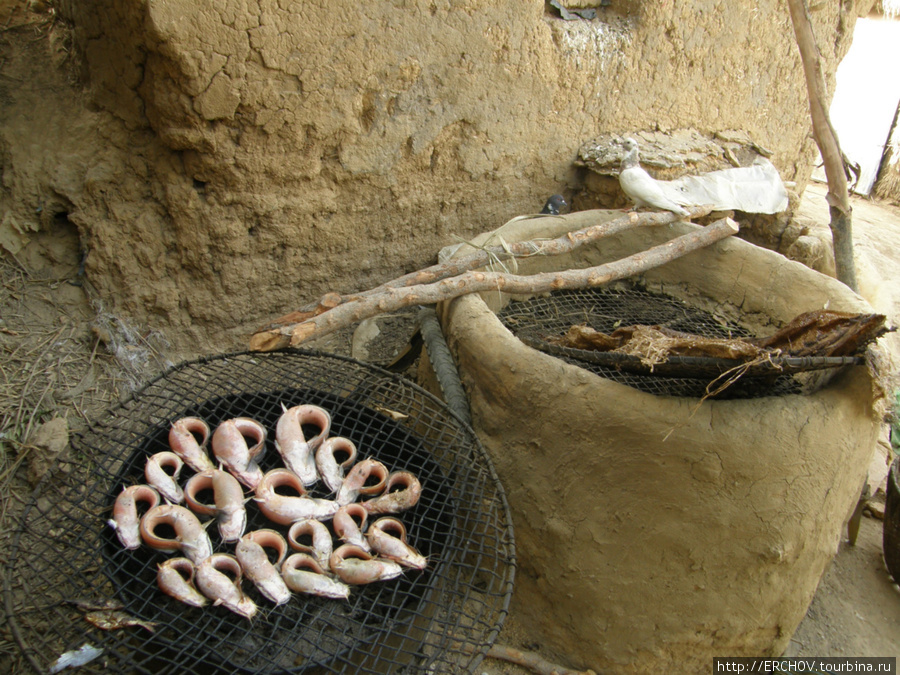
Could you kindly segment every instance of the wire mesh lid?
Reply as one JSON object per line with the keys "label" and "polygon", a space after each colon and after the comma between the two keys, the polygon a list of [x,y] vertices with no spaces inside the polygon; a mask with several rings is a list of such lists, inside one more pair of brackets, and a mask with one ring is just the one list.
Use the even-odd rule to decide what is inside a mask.
{"label": "wire mesh lid", "polygon": [[[88,645],[101,655],[86,666],[86,671],[160,673],[361,673],[472,672],[492,644],[507,614],[515,567],[512,526],[504,494],[488,457],[471,430],[437,399],[405,379],[347,358],[304,351],[241,353],[181,364],[150,384],[83,435],[72,439],[70,457],[38,487],[14,532],[4,584],[5,614],[15,638],[34,669],[43,672],[61,655]],[[251,621],[220,607],[190,607],[162,594],[157,585],[157,564],[172,556],[143,546],[136,550],[125,550],[106,523],[114,500],[124,486],[143,482],[146,457],[167,448],[170,423],[184,416],[202,417],[211,425],[238,416],[252,417],[272,431],[283,408],[302,403],[322,406],[332,415],[332,434],[347,437],[357,445],[361,458],[376,458],[391,469],[414,472],[423,486],[419,503],[397,517],[406,525],[409,540],[430,562],[425,570],[408,570],[397,579],[353,587],[347,601],[294,593],[283,606],[266,601],[245,579],[243,589],[261,608]],[[88,614],[98,607],[117,607],[136,624],[103,631],[90,622]],[[248,529],[278,528],[248,502]],[[279,453],[269,449],[260,461],[263,471],[282,465]],[[208,531],[215,550],[233,552],[211,526]],[[313,486],[311,495],[324,496],[325,487]]]}
{"label": "wire mesh lid", "polygon": [[[737,323],[695,306],[682,299],[648,291],[636,284],[623,283],[612,286],[555,292],[523,301],[512,301],[498,313],[499,320],[525,344],[549,353],[603,377],[652,394],[693,397],[708,395],[707,386],[721,374],[740,363],[701,357],[670,357],[667,363],[647,367],[638,356],[561,347],[548,342],[548,338],[561,336],[573,325],[583,324],[601,332],[611,332],[622,325],[657,325],[705,337],[730,339],[751,336],[750,331]],[[841,363],[816,364],[810,359],[796,359],[772,369],[764,364],[748,375],[761,374],[762,378],[742,377],[716,397],[721,398],[750,398],[803,392],[802,384],[791,375],[796,367],[833,367],[847,363],[851,359],[837,359]]]}

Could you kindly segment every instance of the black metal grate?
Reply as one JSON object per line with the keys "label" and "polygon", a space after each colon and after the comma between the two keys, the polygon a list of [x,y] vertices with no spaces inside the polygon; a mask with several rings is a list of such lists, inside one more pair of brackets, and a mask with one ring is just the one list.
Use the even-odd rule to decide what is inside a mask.
{"label": "black metal grate", "polygon": [[[497,315],[504,325],[526,343],[534,343],[565,334],[570,326],[583,324],[601,332],[610,333],[620,326],[643,325],[660,325],[676,330],[713,338],[750,337],[751,333],[744,327],[689,304],[683,300],[662,294],[651,293],[639,287],[622,284],[612,287],[560,291],[522,301],[512,301]],[[713,378],[670,377],[630,372],[611,365],[592,363],[560,353],[564,361],[586,369],[600,376],[651,394],[703,398]],[[724,390],[717,398],[749,398],[802,392],[802,384],[790,375],[779,374],[768,378],[741,378]]]}
{"label": "black metal grate", "polygon": [[[242,353],[182,364],[147,386],[84,436],[73,439],[70,458],[37,489],[14,534],[4,588],[7,619],[25,655],[37,671],[46,669],[59,655],[88,643],[104,650],[104,655],[88,666],[88,671],[154,673],[365,673],[472,672],[494,640],[507,614],[515,567],[513,534],[506,499],[488,458],[471,430],[437,399],[403,378],[347,358],[302,351]],[[212,425],[238,415],[253,417],[270,429],[269,446],[282,405],[318,404],[332,413],[333,434],[347,436],[359,446],[360,458],[375,457],[392,470],[406,469],[418,475],[424,489],[418,505],[399,516],[407,527],[411,543],[430,559],[426,571],[408,571],[399,579],[354,588],[347,602],[294,594],[290,602],[275,608],[246,581],[243,587],[262,610],[251,622],[219,607],[191,608],[163,595],[156,586],[156,565],[168,556],[144,547],[126,552],[105,522],[121,486],[143,481],[144,459],[166,448],[169,423],[185,415],[201,416]],[[117,599],[129,615],[159,624],[153,633],[137,627],[102,632],[89,624],[72,599]],[[248,503],[249,528],[276,527]],[[281,464],[277,451],[269,447],[260,466],[265,470]],[[216,550],[228,550],[213,527],[208,530]],[[395,421],[388,410],[408,416]]]}

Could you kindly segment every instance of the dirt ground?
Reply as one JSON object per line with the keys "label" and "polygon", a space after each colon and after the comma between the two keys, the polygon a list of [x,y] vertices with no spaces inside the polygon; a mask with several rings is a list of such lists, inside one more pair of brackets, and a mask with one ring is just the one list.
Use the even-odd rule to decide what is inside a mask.
{"label": "dirt ground", "polygon": [[[16,518],[30,491],[29,479],[38,479],[49,445],[35,443],[35,430],[51,418],[64,418],[71,433],[148,379],[188,355],[168,353],[164,337],[104,312],[88,281],[79,275],[77,250],[72,239],[52,231],[15,257],[4,255],[0,260],[0,378],[0,488],[2,495],[0,518],[0,560]],[[787,653],[792,655],[845,656],[900,656],[900,589],[887,574],[881,555],[881,521],[870,515],[863,518],[856,546],[843,541]],[[854,198],[854,226],[864,291],[890,312],[896,321],[900,315],[893,289],[900,272],[900,207]],[[403,345],[413,322],[409,315],[380,321],[381,334],[370,344],[374,360],[385,362]],[[17,646],[5,627],[0,627],[0,671],[24,672]],[[520,630],[514,613],[507,621],[498,642],[540,652],[542,647]],[[803,212],[824,224],[827,220],[823,186],[814,184],[805,192]],[[352,333],[348,331],[316,345],[344,355],[350,353]],[[479,671],[492,675],[526,673],[522,668],[487,658]],[[882,456],[873,460],[874,490],[878,488],[887,464]],[[875,513],[883,496],[877,492],[872,499]]]}
{"label": "dirt ground", "polygon": [[[827,656],[900,656],[900,588],[887,574],[882,557],[882,521],[871,517],[863,517],[856,546],[843,542],[832,564],[824,576],[806,617],[794,635],[788,654]],[[887,312],[896,326],[900,320],[900,208],[893,204],[856,197],[852,199],[854,235],[861,291],[879,311]],[[821,223],[828,223],[828,209],[825,199],[825,186],[813,182],[804,195],[801,212]],[[874,504],[883,501],[883,480],[876,480],[887,468],[881,454],[872,461]],[[894,335],[889,338],[897,345]]]}

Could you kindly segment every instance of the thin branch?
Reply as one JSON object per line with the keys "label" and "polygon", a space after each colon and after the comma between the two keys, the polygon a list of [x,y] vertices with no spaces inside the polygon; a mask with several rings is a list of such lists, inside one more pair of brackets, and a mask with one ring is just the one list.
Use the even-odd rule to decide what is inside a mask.
{"label": "thin branch", "polygon": [[485,656],[489,658],[507,661],[526,668],[539,675],[596,675],[595,671],[591,670],[581,671],[571,669],[551,663],[538,654],[533,652],[518,649],[503,645],[493,644]]}
{"label": "thin branch", "polygon": [[[683,218],[671,212],[632,212],[621,217],[567,233],[555,239],[516,242],[498,246],[484,246],[470,254],[449,260],[402,276],[371,289],[362,292],[344,296],[329,292],[318,301],[297,312],[290,313],[271,322],[256,332],[260,333],[291,324],[295,324],[334,308],[339,304],[358,300],[378,294],[389,288],[402,288],[437,282],[489,264],[492,260],[501,262],[513,258],[526,258],[538,255],[557,255],[570,252],[581,246],[635,227],[656,227],[671,224]],[[707,215],[712,211],[710,206],[686,207],[693,219]],[[494,231],[493,236],[499,236],[505,226],[524,218],[518,216]],[[586,218],[591,212],[582,212]]]}
{"label": "thin branch", "polygon": [[805,0],[787,0],[806,79],[814,137],[821,153],[828,184],[827,199],[830,209],[836,272],[837,278],[853,290],[858,290],[853,253],[851,211],[845,166],[837,135],[831,123],[827,108],[828,100],[820,55]]}
{"label": "thin branch", "polygon": [[652,269],[738,232],[738,225],[730,218],[724,218],[704,228],[679,237],[663,244],[614,262],[590,268],[549,272],[526,276],[484,271],[471,271],[433,283],[400,288],[384,288],[376,293],[340,304],[329,310],[292,325],[256,333],[250,340],[250,349],[257,351],[266,351],[300,344],[323,336],[367,318],[414,305],[429,305],[471,293],[494,290],[510,293],[532,294],[567,289],[596,287]]}

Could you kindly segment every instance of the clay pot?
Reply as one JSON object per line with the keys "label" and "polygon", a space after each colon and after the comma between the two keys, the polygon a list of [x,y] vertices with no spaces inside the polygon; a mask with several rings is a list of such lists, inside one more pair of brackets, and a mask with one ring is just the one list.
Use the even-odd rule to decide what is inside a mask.
{"label": "clay pot", "polygon": [[[866,366],[846,367],[813,393],[738,400],[705,400],[651,395],[601,377],[525,346],[504,327],[494,313],[510,299],[496,292],[466,296],[438,307],[438,314],[470,401],[474,428],[493,459],[511,505],[520,562],[512,611],[524,632],[573,666],[607,672],[707,672],[716,655],[780,655],[807,609],[826,566],[837,550],[845,522],[857,501],[879,428],[872,377]],[[732,238],[646,273],[643,282],[765,334],[802,312],[823,308],[871,313],[869,304],[837,281],[742,240]],[[519,260],[519,274],[586,266],[621,258],[684,233],[697,226],[681,224],[634,230],[568,256]],[[553,236],[620,216],[621,212],[580,212],[561,218],[522,220],[502,229],[505,242]]]}

